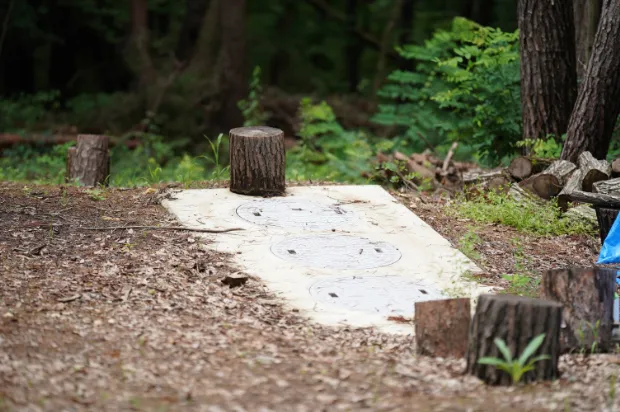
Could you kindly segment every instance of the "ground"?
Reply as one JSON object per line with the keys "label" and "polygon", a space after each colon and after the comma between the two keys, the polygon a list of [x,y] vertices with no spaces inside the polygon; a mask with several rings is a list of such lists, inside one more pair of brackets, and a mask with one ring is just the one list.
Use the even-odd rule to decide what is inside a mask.
{"label": "ground", "polygon": [[[220,282],[226,275],[237,272],[227,255],[207,250],[211,236],[183,231],[144,230],[86,230],[105,226],[148,225],[176,225],[174,220],[157,201],[159,195],[154,189],[111,189],[96,191],[73,187],[19,185],[0,182],[0,411],[123,410],[175,411],[184,410],[227,411],[406,410],[427,411],[564,410],[595,411],[620,409],[620,400],[615,395],[620,359],[616,354],[562,357],[560,380],[515,388],[486,387],[473,377],[463,376],[464,361],[416,357],[413,338],[380,334],[368,329],[329,328],[310,323],[273,296],[258,280],[250,278],[245,285],[232,289]],[[526,265],[540,270],[557,265],[592,263],[596,256],[596,239],[584,237],[528,238],[507,227],[489,226],[480,228],[480,240],[473,249],[486,274],[480,281],[505,287],[501,273],[512,273],[516,262],[512,238],[519,237],[528,257]],[[416,202],[411,195],[395,195],[438,231],[458,246],[470,223],[447,215],[441,201]]]}

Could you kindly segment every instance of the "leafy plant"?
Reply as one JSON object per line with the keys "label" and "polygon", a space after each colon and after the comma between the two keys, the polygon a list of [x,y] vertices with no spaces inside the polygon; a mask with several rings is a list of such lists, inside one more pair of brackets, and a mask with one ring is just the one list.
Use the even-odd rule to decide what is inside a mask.
{"label": "leafy plant", "polygon": [[253,71],[249,86],[249,93],[247,99],[244,99],[238,102],[238,106],[242,113],[245,120],[244,126],[253,126],[264,125],[270,114],[262,110],[260,103],[262,96],[262,92],[263,92],[260,80],[261,72],[260,66],[256,66]]}
{"label": "leafy plant", "polygon": [[214,142],[207,138],[209,142],[210,147],[212,151],[212,156],[207,156],[203,155],[199,157],[205,158],[209,163],[213,164],[214,168],[211,174],[211,179],[219,180],[225,178],[227,173],[229,172],[230,166],[223,166],[221,163],[221,150],[222,148],[224,135],[220,133],[217,138],[215,142]]}
{"label": "leafy plant", "polygon": [[417,61],[415,71],[394,71],[388,78],[388,82],[378,94],[387,101],[381,105],[374,119],[378,123],[393,126],[400,126],[406,130],[402,139],[414,145],[419,150],[423,144],[420,135],[436,143],[443,143],[458,140],[478,153],[481,160],[496,161],[512,152],[515,144],[521,137],[518,32],[503,32],[499,29],[485,27],[458,16],[452,22],[450,30],[439,30],[421,46],[407,45],[398,50],[402,57]]}
{"label": "leafy plant", "polygon": [[448,212],[458,216],[468,218],[481,223],[497,223],[513,227],[522,232],[532,234],[544,236],[557,235],[594,234],[593,228],[585,223],[572,220],[562,217],[556,201],[540,203],[532,201],[517,201],[505,193],[489,192],[486,196],[467,200],[460,198],[450,205]]}
{"label": "leafy plant", "polygon": [[510,351],[505,342],[499,338],[494,339],[495,344],[501,353],[504,359],[493,357],[484,357],[479,359],[478,363],[493,366],[509,374],[514,384],[518,384],[521,380],[524,374],[534,369],[534,364],[542,360],[551,358],[547,355],[541,355],[531,358],[538,349],[544,340],[545,335],[544,333],[537,336],[530,341],[518,359],[514,359]]}
{"label": "leafy plant", "polygon": [[[545,139],[525,139],[517,142],[516,147],[525,147],[529,149],[529,153],[534,157],[552,159],[557,159],[560,157],[562,149],[562,143],[550,135]],[[564,142],[567,135],[563,135],[561,140]]]}

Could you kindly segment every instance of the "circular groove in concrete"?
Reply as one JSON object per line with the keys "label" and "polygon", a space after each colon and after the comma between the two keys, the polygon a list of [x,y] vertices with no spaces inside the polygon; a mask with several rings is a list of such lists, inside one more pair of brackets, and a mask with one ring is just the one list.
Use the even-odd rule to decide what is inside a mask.
{"label": "circular groove in concrete", "polygon": [[414,303],[424,301],[447,298],[437,289],[426,285],[421,282],[408,279],[398,276],[349,276],[332,279],[327,279],[316,282],[309,289],[310,294],[316,301],[344,308],[351,310],[388,316],[401,315],[409,319],[414,313]]}
{"label": "circular groove in concrete", "polygon": [[345,235],[311,235],[313,236],[291,237],[272,245],[271,251],[279,258],[311,267],[342,270],[351,269],[371,269],[390,265],[398,261],[401,257],[400,251],[389,243],[383,242],[375,242],[365,238]]}
{"label": "circular groove in concrete", "polygon": [[270,199],[252,201],[239,206],[236,211],[238,216],[245,220],[255,224],[287,228],[300,228],[310,230],[327,230],[354,222],[354,216],[352,212],[347,211],[336,205],[325,205],[305,199],[270,198]]}

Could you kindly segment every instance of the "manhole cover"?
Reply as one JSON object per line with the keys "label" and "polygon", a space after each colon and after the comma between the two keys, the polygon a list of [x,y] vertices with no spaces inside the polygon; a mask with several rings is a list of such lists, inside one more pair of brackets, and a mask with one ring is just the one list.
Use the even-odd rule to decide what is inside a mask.
{"label": "manhole cover", "polygon": [[271,247],[271,251],[277,256],[285,260],[290,261],[312,267],[331,269],[368,269],[386,266],[398,261],[401,256],[400,251],[390,244],[383,242],[373,242],[367,239],[359,237],[339,235],[316,235],[314,236],[292,237],[275,244]]}
{"label": "manhole cover", "polygon": [[237,212],[238,216],[248,221],[256,224],[280,227],[285,228],[301,228],[311,230],[322,230],[331,229],[339,225],[350,224],[353,220],[353,214],[335,205],[325,205],[304,199],[281,199],[274,198],[270,199],[253,201],[242,205],[237,208]]}
{"label": "manhole cover", "polygon": [[351,276],[339,278],[322,280],[311,286],[309,290],[310,294],[316,301],[342,307],[351,310],[374,313],[387,316],[401,315],[406,318],[410,318],[414,312],[414,303],[428,300],[445,299],[441,292],[418,281],[411,280],[396,276]]}

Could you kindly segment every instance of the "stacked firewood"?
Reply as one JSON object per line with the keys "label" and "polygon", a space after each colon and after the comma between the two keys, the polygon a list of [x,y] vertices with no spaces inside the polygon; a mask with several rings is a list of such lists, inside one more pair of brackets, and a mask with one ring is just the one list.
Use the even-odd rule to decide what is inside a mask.
{"label": "stacked firewood", "polygon": [[471,163],[453,161],[453,155],[457,145],[453,145],[445,158],[441,159],[428,150],[421,153],[414,153],[408,156],[403,153],[396,151],[391,154],[378,153],[375,161],[378,172],[373,177],[377,180],[394,181],[394,177],[402,184],[411,188],[423,187],[429,189],[462,187],[463,174],[476,166]]}

